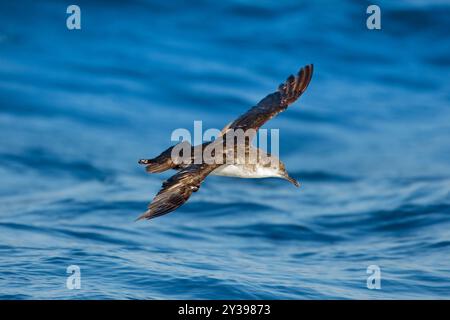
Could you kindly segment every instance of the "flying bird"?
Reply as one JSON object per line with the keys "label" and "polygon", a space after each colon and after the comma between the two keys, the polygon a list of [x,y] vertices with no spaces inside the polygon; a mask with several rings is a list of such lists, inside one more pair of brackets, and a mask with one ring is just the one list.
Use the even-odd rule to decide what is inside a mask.
{"label": "flying bird", "polygon": [[[172,146],[153,159],[139,159],[139,164],[146,165],[146,171],[150,173],[157,173],[172,169],[179,171],[163,183],[161,189],[149,205],[147,211],[136,220],[155,218],[173,211],[185,203],[194,192],[198,191],[203,180],[209,175],[216,175],[245,178],[259,178],[274,177],[286,179],[298,187],[299,183],[289,175],[284,164],[277,158],[258,148],[251,146],[251,137],[239,145],[228,146],[222,138],[196,146],[188,146],[191,152],[187,161],[180,162],[173,154],[174,148],[181,145]],[[313,72],[313,64],[302,67],[296,76],[290,75],[285,82],[280,85],[277,91],[268,95],[257,104],[223,129],[221,133],[223,138],[229,133],[240,129],[245,132],[252,131],[254,135],[261,126],[279,113],[283,111],[300,97],[307,88],[311,80]],[[209,149],[212,156],[225,158],[231,150],[236,151],[238,147],[243,148],[244,153],[234,152],[232,162],[208,161],[204,160],[196,161],[196,156]],[[256,155],[257,161],[249,161],[249,154]],[[218,155],[217,150],[221,150]],[[263,159],[267,161],[258,161]]]}

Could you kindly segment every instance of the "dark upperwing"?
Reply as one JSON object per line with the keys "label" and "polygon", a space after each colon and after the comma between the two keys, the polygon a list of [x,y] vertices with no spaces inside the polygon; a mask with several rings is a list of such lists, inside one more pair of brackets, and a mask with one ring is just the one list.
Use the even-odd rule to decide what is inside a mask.
{"label": "dark upperwing", "polygon": [[285,83],[281,84],[276,92],[270,94],[263,99],[255,106],[250,109],[233,122],[229,127],[231,129],[241,129],[245,131],[249,129],[253,129],[258,130],[261,126],[279,113],[287,109],[287,107],[298,99],[307,88],[311,80],[313,72],[313,65],[309,64],[299,70],[297,76],[290,75],[287,79]]}
{"label": "dark upperwing", "polygon": [[200,185],[207,175],[220,165],[214,164],[211,165],[207,164],[192,164],[171,177],[163,183],[161,189],[149,205],[147,211],[136,220],[147,219],[151,219],[168,213],[175,210],[182,205],[188,200],[192,193],[197,191],[200,187]]}

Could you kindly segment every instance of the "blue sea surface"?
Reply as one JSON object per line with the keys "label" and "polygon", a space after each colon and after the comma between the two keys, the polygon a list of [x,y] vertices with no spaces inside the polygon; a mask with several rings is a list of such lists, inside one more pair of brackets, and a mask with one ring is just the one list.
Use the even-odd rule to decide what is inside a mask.
{"label": "blue sea surface", "polygon": [[[67,30],[67,2],[55,1],[1,1],[0,10],[0,299],[446,299],[450,297],[450,4],[445,1],[380,1],[382,30],[368,30],[366,25],[368,1],[201,1],[75,1],[81,8],[81,30]],[[194,120],[203,120],[203,128],[221,128],[275,89],[289,75],[307,63],[314,63],[315,72],[310,86],[298,102],[263,127],[280,129],[280,155],[288,170],[303,185],[298,189],[281,179],[240,179],[210,176],[183,207],[155,220],[134,222],[173,171],[150,176],[137,162],[139,158],[152,158],[171,145],[170,134],[177,128],[193,129]],[[81,271],[81,289],[67,289],[67,266],[78,265]],[[381,269],[381,289],[367,288],[367,267],[376,264]]]}

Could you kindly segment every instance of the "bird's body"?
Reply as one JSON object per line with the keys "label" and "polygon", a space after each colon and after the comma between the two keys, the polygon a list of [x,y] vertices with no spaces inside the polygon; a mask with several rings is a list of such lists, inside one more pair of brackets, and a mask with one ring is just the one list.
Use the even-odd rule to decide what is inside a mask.
{"label": "bird's body", "polygon": [[[151,173],[157,173],[172,169],[179,170],[176,174],[163,183],[162,188],[150,204],[148,210],[138,219],[151,219],[173,211],[186,202],[193,192],[199,191],[201,182],[209,175],[243,178],[264,178],[273,177],[285,179],[299,187],[298,182],[287,174],[285,166],[278,158],[252,146],[251,141],[260,127],[274,116],[283,111],[305,91],[311,80],[313,69],[313,65],[308,65],[301,69],[296,77],[291,75],[284,84],[280,85],[277,91],[267,96],[256,105],[222,130],[220,137],[212,142],[208,142],[197,146],[192,146],[183,142],[166,150],[154,159],[143,159],[138,162],[146,165],[146,170]],[[238,140],[232,135],[239,131],[250,132],[248,139]]]}
{"label": "bird's body", "polygon": [[227,165],[225,164],[211,172],[211,175],[224,176],[230,177],[245,178],[261,178],[278,177],[278,172],[269,168],[259,165],[254,164],[240,165],[233,165],[235,164]]}
{"label": "bird's body", "polygon": [[[254,147],[250,144],[245,147],[245,152],[236,155],[232,164],[223,164],[210,173],[212,175],[243,178],[261,178],[280,177],[280,172],[278,167],[281,162],[278,158],[265,152],[264,150]],[[252,159],[250,155],[254,155],[256,161],[251,161]]]}

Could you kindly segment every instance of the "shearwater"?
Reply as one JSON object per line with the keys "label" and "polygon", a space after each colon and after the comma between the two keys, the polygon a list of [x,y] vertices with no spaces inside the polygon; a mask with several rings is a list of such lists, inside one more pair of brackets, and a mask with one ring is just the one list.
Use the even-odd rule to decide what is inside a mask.
{"label": "shearwater", "polygon": [[[257,104],[223,129],[220,137],[213,141],[196,146],[187,146],[183,143],[173,146],[163,152],[154,159],[141,159],[138,163],[146,165],[147,172],[157,173],[172,169],[179,171],[163,183],[161,189],[148,206],[148,210],[137,219],[151,219],[172,212],[185,203],[194,192],[198,191],[202,182],[209,174],[233,177],[248,178],[261,178],[274,177],[286,179],[298,187],[299,183],[294,178],[290,177],[283,163],[276,157],[262,150],[251,145],[251,141],[256,132],[262,125],[282,111],[286,110],[288,106],[297,100],[307,88],[311,80],[313,72],[313,65],[311,64],[300,69],[296,76],[290,75],[284,83],[279,86],[277,91],[268,95]],[[235,132],[240,130],[246,132],[251,132],[248,137],[236,142]]]}

